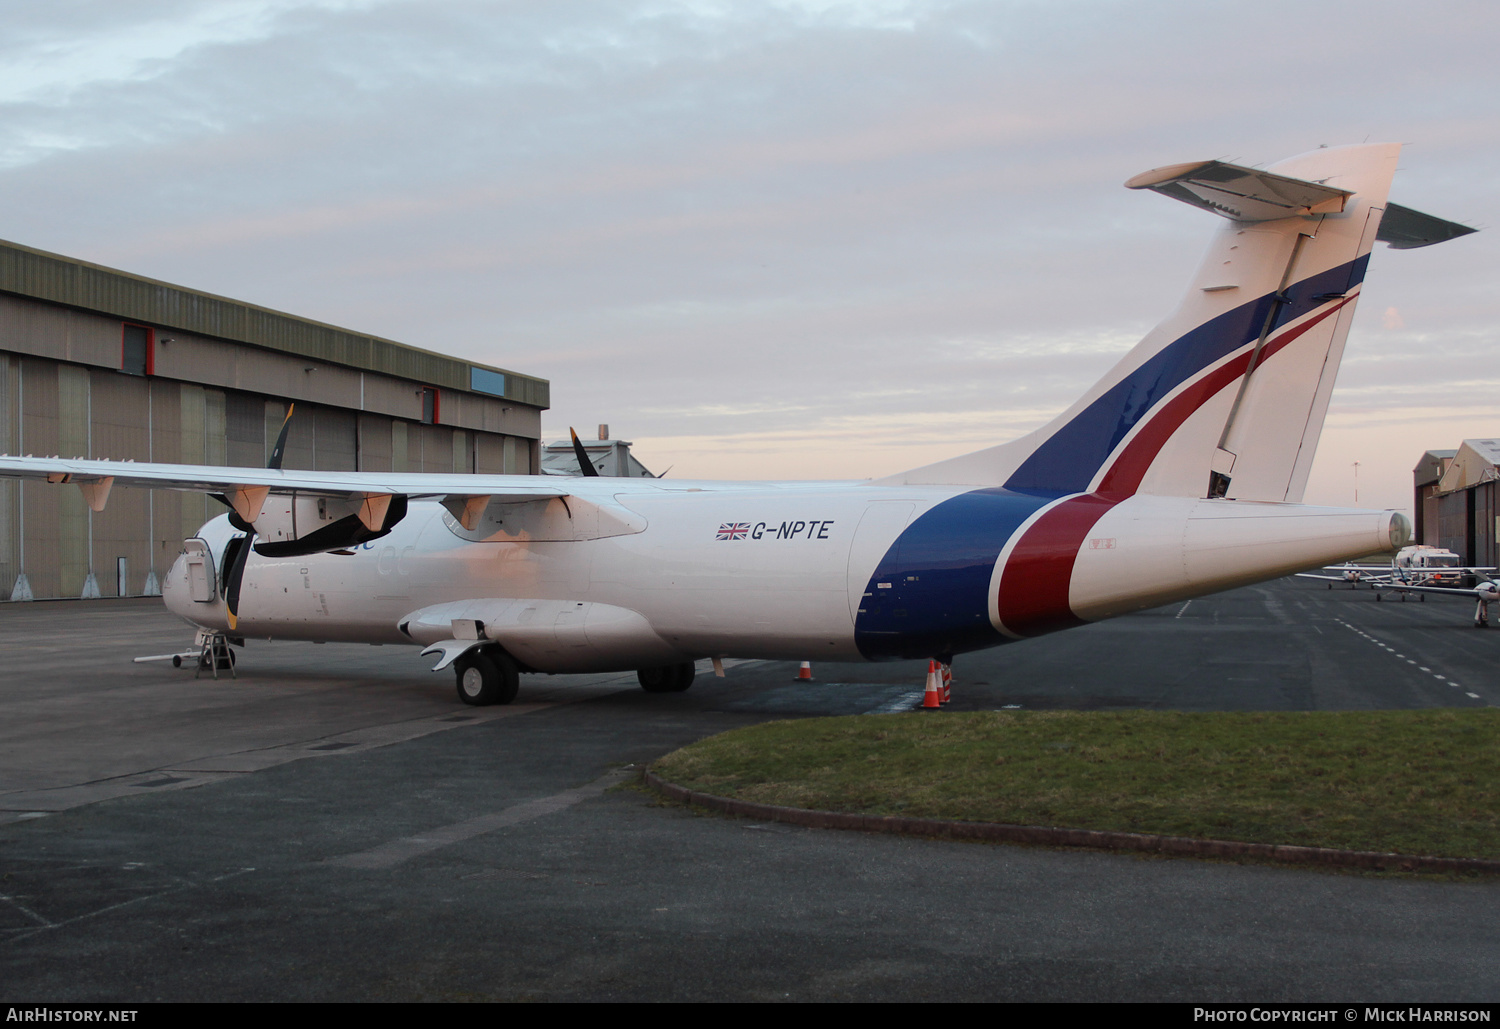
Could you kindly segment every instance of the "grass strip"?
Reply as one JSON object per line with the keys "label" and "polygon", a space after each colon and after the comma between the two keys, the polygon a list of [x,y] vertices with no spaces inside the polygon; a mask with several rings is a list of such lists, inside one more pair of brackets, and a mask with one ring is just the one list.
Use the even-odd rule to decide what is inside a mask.
{"label": "grass strip", "polygon": [[1500,709],[1404,711],[1205,713],[1165,712],[989,712],[870,715],[771,722],[710,737],[667,755],[653,766],[658,776],[689,789],[761,803],[842,812],[1024,824],[1451,857],[1500,858]]}

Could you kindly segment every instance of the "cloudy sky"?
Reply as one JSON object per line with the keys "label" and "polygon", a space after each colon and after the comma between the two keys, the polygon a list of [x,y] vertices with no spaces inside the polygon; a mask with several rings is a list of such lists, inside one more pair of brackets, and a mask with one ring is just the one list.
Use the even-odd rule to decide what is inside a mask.
{"label": "cloudy sky", "polygon": [[650,0],[21,0],[7,5],[0,45],[0,237],[551,379],[554,408],[543,419],[549,438],[607,421],[649,467],[680,477],[871,477],[1018,436],[1066,406],[1174,305],[1215,224],[1206,214],[1120,184],[1147,168],[1205,157],[1264,164],[1327,143],[1396,140],[1408,144],[1392,197],[1405,205],[1492,231],[1426,250],[1376,252],[1307,500],[1351,503],[1357,460],[1361,506],[1410,506],[1410,470],[1421,451],[1500,432],[1500,190],[1500,5],[1484,2],[964,0]]}

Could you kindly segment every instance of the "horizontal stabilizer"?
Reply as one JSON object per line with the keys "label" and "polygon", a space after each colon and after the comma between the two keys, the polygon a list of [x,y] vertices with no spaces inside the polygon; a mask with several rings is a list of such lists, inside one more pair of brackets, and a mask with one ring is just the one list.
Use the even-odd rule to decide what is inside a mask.
{"label": "horizontal stabilizer", "polygon": [[1393,249],[1411,249],[1442,242],[1475,232],[1474,228],[1434,217],[1393,203],[1388,203],[1377,234],[1377,240],[1385,242]]}
{"label": "horizontal stabilizer", "polygon": [[1124,183],[1129,189],[1150,189],[1236,221],[1263,221],[1289,217],[1342,212],[1352,192],[1317,183],[1217,161],[1207,161],[1174,165],[1156,169],[1138,175]]}

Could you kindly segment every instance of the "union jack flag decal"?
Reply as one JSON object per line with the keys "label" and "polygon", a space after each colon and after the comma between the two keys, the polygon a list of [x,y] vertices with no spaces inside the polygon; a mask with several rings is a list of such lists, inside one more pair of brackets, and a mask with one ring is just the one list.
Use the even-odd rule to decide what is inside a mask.
{"label": "union jack flag decal", "polygon": [[750,527],[749,523],[739,522],[737,523],[722,523],[717,532],[716,539],[723,540],[743,539],[747,537]]}

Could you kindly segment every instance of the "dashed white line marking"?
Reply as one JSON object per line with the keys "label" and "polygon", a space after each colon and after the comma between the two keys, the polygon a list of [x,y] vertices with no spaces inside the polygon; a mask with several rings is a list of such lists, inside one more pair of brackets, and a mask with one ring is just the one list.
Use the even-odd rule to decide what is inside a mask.
{"label": "dashed white line marking", "polygon": [[[1416,667],[1422,672],[1432,675],[1437,681],[1446,683],[1456,689],[1462,689],[1461,685],[1448,679],[1444,675],[1433,672],[1429,667],[1418,665],[1416,660],[1408,658],[1403,654],[1398,652],[1375,637],[1359,629],[1348,623],[1336,618],[1334,620],[1364,638],[1374,643],[1380,648],[1411,665]],[[1484,700],[1480,695],[1465,691],[1465,695],[1476,700]]]}

